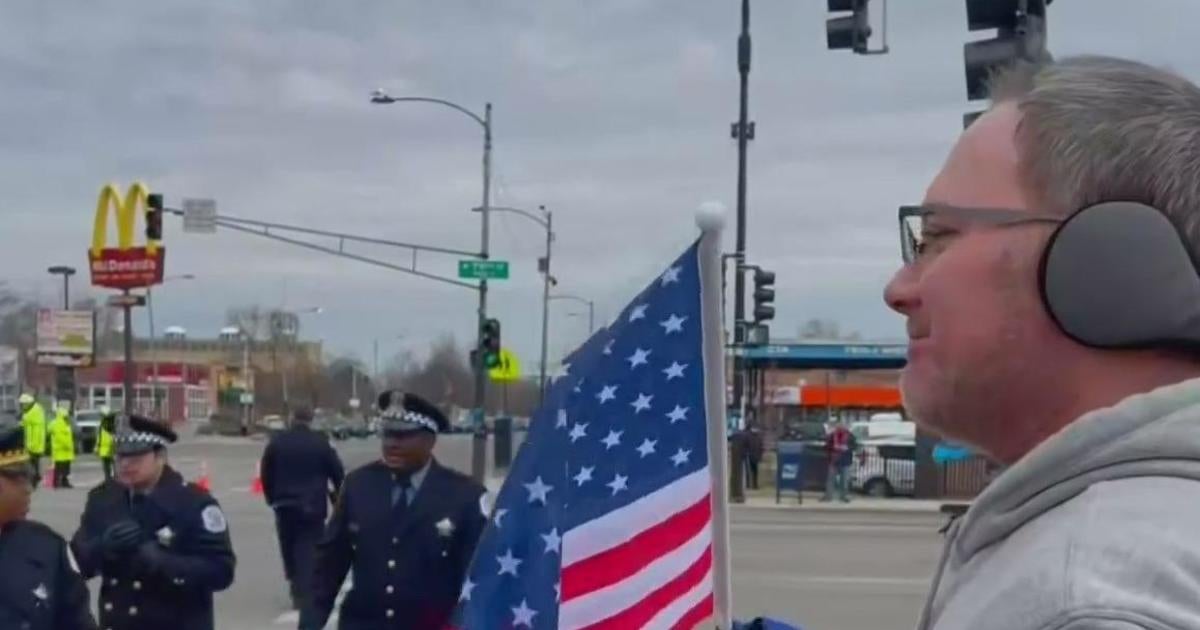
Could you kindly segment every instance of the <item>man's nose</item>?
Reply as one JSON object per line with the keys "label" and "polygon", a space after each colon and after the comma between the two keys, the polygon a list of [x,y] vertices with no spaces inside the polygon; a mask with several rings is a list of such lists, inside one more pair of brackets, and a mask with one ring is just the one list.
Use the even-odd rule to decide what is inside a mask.
{"label": "man's nose", "polygon": [[888,307],[899,313],[907,315],[917,308],[919,301],[917,288],[918,284],[918,274],[911,265],[905,265],[898,269],[890,280],[885,286],[883,294],[884,300]]}

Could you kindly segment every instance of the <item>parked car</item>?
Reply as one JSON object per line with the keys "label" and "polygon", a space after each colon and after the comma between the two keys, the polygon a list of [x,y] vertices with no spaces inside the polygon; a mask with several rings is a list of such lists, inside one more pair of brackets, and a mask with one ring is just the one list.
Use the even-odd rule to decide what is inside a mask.
{"label": "parked car", "polygon": [[869,496],[888,497],[899,495],[910,496],[915,493],[916,453],[915,440],[900,438],[860,441],[860,449],[856,457],[851,479],[852,488]]}
{"label": "parked car", "polygon": [[97,409],[77,410],[74,415],[74,425],[75,447],[77,453],[90,453],[94,452],[98,436],[101,416],[101,412]]}

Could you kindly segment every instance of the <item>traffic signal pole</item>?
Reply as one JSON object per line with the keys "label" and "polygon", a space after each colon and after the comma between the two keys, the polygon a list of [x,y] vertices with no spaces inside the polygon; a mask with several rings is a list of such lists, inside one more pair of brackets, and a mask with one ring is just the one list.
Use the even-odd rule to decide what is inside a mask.
{"label": "traffic signal pole", "polygon": [[[741,32],[738,38],[738,66],[740,78],[740,96],[739,119],[735,131],[738,142],[738,173],[737,190],[734,301],[734,333],[735,351],[733,369],[733,408],[741,410],[744,391],[743,364],[740,351],[745,340],[745,282],[742,267],[745,259],[746,241],[747,149],[751,135],[748,117],[748,83],[751,61],[750,10],[749,0],[741,0]],[[740,440],[733,440],[730,470],[730,500],[735,503],[745,502],[741,464],[743,456]]]}
{"label": "traffic signal pole", "polygon": [[[475,377],[471,463],[471,475],[477,481],[482,483],[485,479],[486,471],[486,450],[487,438],[486,415],[486,399],[487,373],[482,346],[484,327],[487,317],[487,299],[488,283],[486,278],[480,278],[478,293],[479,297],[475,362]],[[492,132],[492,106],[489,102],[485,107],[484,122],[483,182],[481,213],[481,259],[486,261],[489,255],[490,180],[491,176]]]}

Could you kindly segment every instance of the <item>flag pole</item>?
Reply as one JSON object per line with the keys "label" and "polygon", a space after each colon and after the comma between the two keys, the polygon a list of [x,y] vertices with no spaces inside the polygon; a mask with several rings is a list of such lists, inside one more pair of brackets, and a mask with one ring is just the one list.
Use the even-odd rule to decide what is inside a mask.
{"label": "flag pole", "polygon": [[723,208],[717,202],[703,204],[697,214],[696,220],[702,234],[698,252],[703,330],[703,356],[705,375],[705,405],[706,409],[709,465],[711,475],[714,618],[719,630],[732,630],[732,600],[728,495],[725,352],[722,322],[722,308],[721,245],[724,216]]}

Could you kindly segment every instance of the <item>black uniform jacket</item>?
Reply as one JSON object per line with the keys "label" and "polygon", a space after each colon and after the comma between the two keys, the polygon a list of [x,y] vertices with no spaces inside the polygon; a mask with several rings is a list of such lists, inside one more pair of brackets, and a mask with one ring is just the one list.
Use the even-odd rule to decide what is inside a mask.
{"label": "black uniform jacket", "polygon": [[261,476],[266,502],[275,509],[289,509],[313,520],[325,521],[331,490],[341,487],[344,475],[340,459],[330,443],[320,434],[303,425],[299,425],[275,435],[265,449],[261,464]]}
{"label": "black uniform jacket", "polygon": [[[90,491],[79,529],[71,541],[84,577],[102,576],[99,609],[101,627],[113,630],[143,630],[150,628],[176,630],[214,630],[213,593],[228,588],[233,581],[236,562],[225,517],[215,499],[205,491],[183,480],[177,472],[167,466],[156,487],[147,496],[133,496],[127,488],[111,480]],[[130,517],[141,526],[143,538],[156,552],[152,561],[143,553],[135,552],[116,557],[106,556],[102,550],[102,536],[109,526]]]}
{"label": "black uniform jacket", "polygon": [[0,628],[7,630],[94,630],[97,626],[91,613],[89,592],[64,539],[44,524],[32,521],[17,521],[6,525],[0,533]]}
{"label": "black uniform jacket", "polygon": [[300,629],[321,629],[331,612],[346,574],[352,571],[352,588],[342,604],[339,621],[341,630],[441,630],[455,607],[476,544],[487,520],[483,512],[485,488],[467,476],[432,462],[410,506],[399,521],[392,517],[391,497],[395,482],[393,474],[382,462],[371,463],[347,475],[335,511],[319,548],[312,602],[302,615]]}

